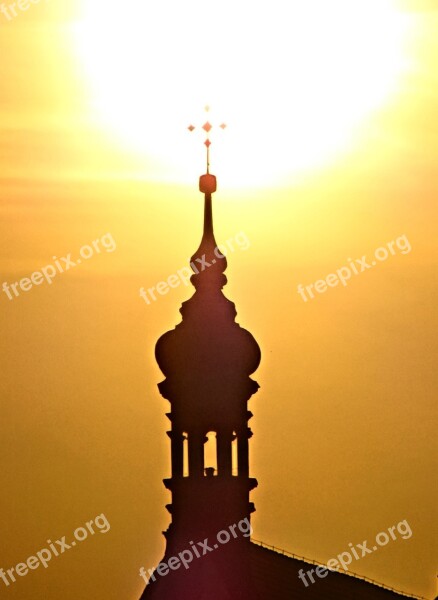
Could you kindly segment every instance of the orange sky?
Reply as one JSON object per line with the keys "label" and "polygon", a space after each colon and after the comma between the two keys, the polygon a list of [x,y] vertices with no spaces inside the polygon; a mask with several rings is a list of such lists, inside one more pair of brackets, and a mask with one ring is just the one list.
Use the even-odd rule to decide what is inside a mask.
{"label": "orange sky", "polygon": [[[160,480],[169,475],[168,406],[155,387],[162,378],[153,356],[157,337],[179,322],[179,306],[192,292],[182,284],[149,306],[139,296],[140,287],[150,288],[185,266],[200,240],[203,201],[197,190],[196,174],[204,165],[193,165],[193,184],[178,181],[179,171],[149,150],[142,152],[99,116],[99,106],[73,33],[84,12],[80,3],[49,1],[35,4],[9,21],[0,12],[0,140],[1,282],[15,283],[52,262],[109,233],[116,244],[114,252],[103,251],[77,267],[12,299],[0,292],[2,432],[1,569],[24,561],[51,540],[65,536],[103,512],[112,526],[106,535],[95,536],[51,563],[47,570],[37,569],[2,591],[2,598],[136,600],[143,585],[137,569],[153,567],[162,556],[169,498]],[[435,1],[397,2],[397,8],[413,27],[406,57],[409,66],[390,97],[358,123],[346,146],[300,172],[283,170],[281,178],[244,186],[222,174],[219,157],[214,164],[220,187],[215,197],[215,236],[220,243],[243,231],[251,246],[230,254],[226,294],[236,303],[239,323],[253,333],[262,348],[262,364],[255,377],[262,389],[250,402],[254,435],[251,442],[252,473],[260,482],[252,497],[257,508],[253,521],[255,538],[323,562],[403,520],[412,526],[412,539],[396,541],[354,564],[354,571],[408,592],[432,599],[436,593],[436,342],[436,277],[435,230],[438,183],[438,12]],[[366,272],[303,303],[296,286],[309,285],[404,234],[413,250],[395,254]],[[275,161],[275,150],[256,129],[248,145],[258,145],[261,161]],[[173,132],[160,114],[169,144]],[[245,166],[245,182],[251,181],[251,171]]]}

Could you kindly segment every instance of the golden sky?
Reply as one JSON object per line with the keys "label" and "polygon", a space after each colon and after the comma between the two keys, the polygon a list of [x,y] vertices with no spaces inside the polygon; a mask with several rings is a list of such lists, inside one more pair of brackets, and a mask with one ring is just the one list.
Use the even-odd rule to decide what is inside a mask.
{"label": "golden sky", "polygon": [[[202,107],[209,101],[230,127],[216,136],[211,150],[220,188],[215,196],[215,236],[222,244],[242,232],[249,245],[229,253],[226,295],[236,303],[239,323],[253,333],[262,348],[262,364],[255,377],[262,387],[252,401],[251,466],[260,483],[255,493],[254,538],[322,562],[406,519],[414,533],[410,539],[395,541],[352,565],[354,571],[413,594],[433,598],[436,593],[437,486],[436,481],[436,199],[438,192],[438,3],[434,0],[387,0],[351,3],[311,1],[304,10],[298,3],[205,3],[159,3],[43,0],[11,9],[7,0],[0,18],[0,146],[1,282],[13,284],[70,254],[75,261],[81,248],[101,239],[100,252],[26,291],[0,293],[2,375],[0,569],[13,567],[55,540],[103,513],[112,526],[108,534],[95,536],[6,588],[0,579],[2,597],[19,600],[138,599],[143,583],[138,574],[140,566],[153,567],[162,556],[169,498],[160,480],[169,475],[168,405],[155,389],[162,376],[154,360],[154,344],[162,333],[179,322],[179,306],[193,291],[182,284],[148,306],[139,294],[186,266],[200,239],[203,207],[196,180],[203,168],[202,139],[184,129],[193,120],[202,124]],[[393,254],[347,281],[303,301],[296,288],[313,284],[351,263],[398,239]]]}

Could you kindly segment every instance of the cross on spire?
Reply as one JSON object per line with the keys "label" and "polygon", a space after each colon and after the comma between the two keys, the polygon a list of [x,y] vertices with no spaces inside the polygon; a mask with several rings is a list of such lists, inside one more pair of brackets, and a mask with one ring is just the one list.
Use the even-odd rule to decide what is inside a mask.
{"label": "cross on spire", "polygon": [[[205,131],[206,135],[206,140],[205,138],[204,144],[206,147],[206,156],[207,170],[207,174],[209,174],[210,162],[210,149],[211,143],[210,136],[210,132],[214,127],[207,118],[206,122],[200,127]],[[190,124],[187,129],[191,132],[195,130],[197,126]],[[228,126],[224,123],[222,123],[218,126],[223,130]],[[208,114],[210,110],[210,106],[206,105],[204,111]]]}

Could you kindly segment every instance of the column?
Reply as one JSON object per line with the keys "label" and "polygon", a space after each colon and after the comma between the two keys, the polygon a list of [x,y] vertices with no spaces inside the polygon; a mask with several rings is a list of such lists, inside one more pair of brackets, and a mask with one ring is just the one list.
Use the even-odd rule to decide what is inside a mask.
{"label": "column", "polygon": [[172,477],[183,477],[183,445],[184,437],[182,433],[178,431],[170,431],[166,433],[171,438],[171,459]]}
{"label": "column", "polygon": [[222,431],[217,433],[217,453],[218,475],[221,476],[232,476],[232,446],[233,434],[230,432],[224,432]]}
{"label": "column", "polygon": [[238,432],[238,472],[239,476],[249,476],[249,438],[253,435],[251,430],[249,427],[241,431]]}
{"label": "column", "polygon": [[204,464],[204,444],[206,439],[204,434],[195,431],[195,432],[188,432],[188,443],[189,465],[189,477],[196,477],[203,476]]}

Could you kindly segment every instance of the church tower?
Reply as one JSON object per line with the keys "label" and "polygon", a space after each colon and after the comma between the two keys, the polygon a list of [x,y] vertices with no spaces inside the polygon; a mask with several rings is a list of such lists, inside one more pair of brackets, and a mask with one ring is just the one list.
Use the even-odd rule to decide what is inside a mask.
{"label": "church tower", "polygon": [[[156,347],[156,360],[165,377],[158,387],[162,396],[170,402],[171,409],[167,414],[170,424],[171,477],[163,482],[173,497],[167,508],[171,516],[171,524],[165,533],[166,543],[164,562],[191,548],[194,559],[189,569],[181,568],[149,582],[142,598],[179,599],[233,599],[249,600],[254,597],[250,589],[248,568],[249,532],[244,537],[236,525],[243,522],[250,524],[250,515],[255,509],[250,500],[250,493],[257,485],[257,480],[249,476],[249,441],[252,435],[249,424],[252,414],[248,409],[248,401],[260,386],[249,376],[258,368],[261,356],[259,346],[251,334],[236,323],[235,305],[221,291],[227,282],[224,273],[227,267],[226,258],[217,247],[213,227],[212,195],[216,190],[216,177],[209,172],[209,139],[207,138],[207,173],[200,178],[199,188],[204,197],[204,224],[201,242],[190,263],[193,273],[191,280],[196,292],[181,307],[182,322],[158,340]],[[207,540],[211,549],[205,554],[197,542]],[[220,531],[226,531],[221,540],[230,537],[230,541],[217,543],[217,536]],[[203,127],[208,132],[211,127],[208,122]],[[194,547],[202,554],[197,558]],[[229,533],[234,524],[234,534]]]}
{"label": "church tower", "polygon": [[[191,259],[193,296],[181,306],[182,322],[159,339],[156,348],[156,358],[165,378],[158,386],[162,396],[170,402],[169,422],[170,426],[171,477],[163,480],[173,499],[167,506],[172,521],[164,534],[166,539],[165,555],[151,576],[140,600],[289,600],[294,597],[315,600],[400,600],[407,597],[402,593],[337,567],[330,569],[317,562],[266,546],[251,539],[251,513],[255,510],[249,494],[258,484],[249,471],[249,441],[252,434],[249,423],[252,416],[247,403],[260,386],[250,377],[259,366],[261,356],[259,346],[251,334],[237,324],[235,305],[224,296],[226,258],[217,247],[213,229],[212,197],[216,189],[216,179],[209,171],[209,139],[207,134],[207,173],[200,178],[200,190],[204,196],[204,226],[200,246]],[[212,126],[208,122],[202,127],[208,133]]]}

